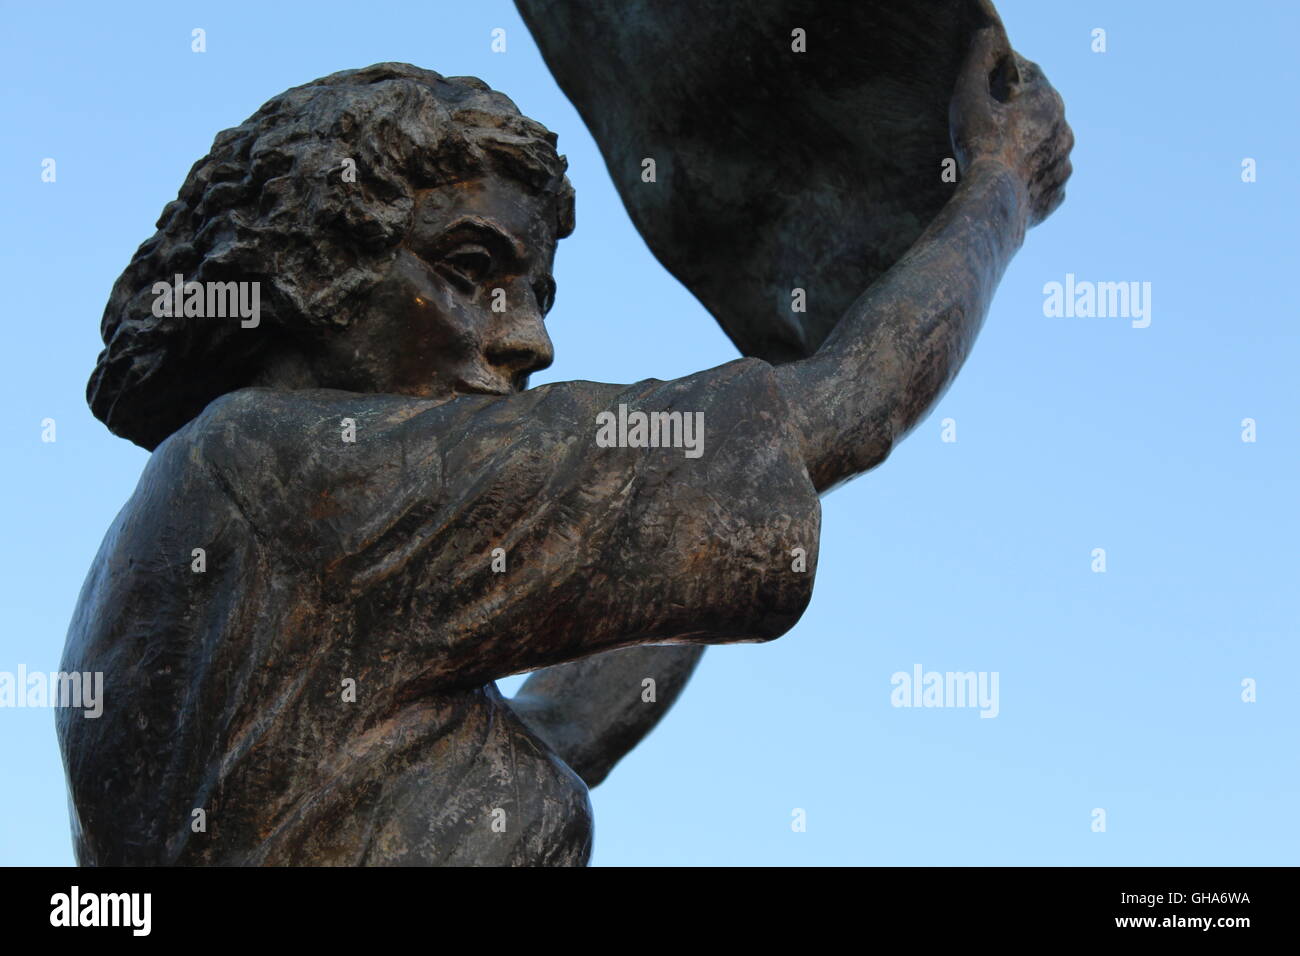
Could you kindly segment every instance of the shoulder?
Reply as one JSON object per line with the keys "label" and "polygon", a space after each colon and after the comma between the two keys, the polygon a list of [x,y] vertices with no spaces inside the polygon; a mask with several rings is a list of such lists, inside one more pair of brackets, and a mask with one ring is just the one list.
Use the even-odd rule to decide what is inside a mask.
{"label": "shoulder", "polygon": [[246,388],[221,396],[209,404],[201,414],[167,440],[190,459],[213,468],[229,479],[268,478],[285,481],[303,481],[315,471],[358,465],[357,456],[350,453],[356,446],[437,405],[429,401],[397,395],[365,394],[323,389],[293,390]]}
{"label": "shoulder", "polygon": [[288,390],[255,387],[242,389],[221,396],[209,403],[203,412],[173,436],[185,444],[211,450],[274,438],[277,444],[290,446],[300,439],[314,440],[325,430],[340,431],[342,419],[368,420],[413,414],[434,406],[432,402],[396,395],[355,393],[328,389]]}

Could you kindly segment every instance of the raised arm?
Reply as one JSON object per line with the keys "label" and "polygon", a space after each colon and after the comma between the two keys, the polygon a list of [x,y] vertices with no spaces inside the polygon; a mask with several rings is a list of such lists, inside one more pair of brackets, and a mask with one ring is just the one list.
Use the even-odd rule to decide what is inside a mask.
{"label": "raised arm", "polygon": [[[962,182],[952,200],[898,264],[858,299],[814,358],[779,367],[776,373],[793,410],[813,484],[822,492],[875,466],[923,416],[955,376],[970,349],[1004,269],[1021,244],[1026,228],[1044,219],[1062,200],[1073,136],[1064,121],[1061,100],[1034,65],[1015,56],[992,10],[993,24],[977,33],[952,105],[950,121]],[[602,654],[535,673],[511,702],[524,720],[592,786],[659,721],[694,671],[701,647],[641,647]],[[645,676],[656,678],[658,702],[646,704],[639,693]]]}
{"label": "raised arm", "polygon": [[1073,142],[1060,98],[1036,66],[1012,53],[999,21],[977,32],[952,101],[949,121],[962,183],[940,214],[897,264],[856,300],[814,357],[779,367],[777,376],[791,403],[809,472],[820,493],[878,465],[946,390],[967,356],[1004,270],[1022,242],[1026,228],[1044,220],[1063,199],[1063,185],[1071,171],[1068,155]]}

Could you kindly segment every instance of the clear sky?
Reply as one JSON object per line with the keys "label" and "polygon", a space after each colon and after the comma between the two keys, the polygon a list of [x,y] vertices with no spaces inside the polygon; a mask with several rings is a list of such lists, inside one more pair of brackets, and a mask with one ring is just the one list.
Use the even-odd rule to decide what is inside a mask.
{"label": "clear sky", "polygon": [[[882,467],[824,499],[820,565],[812,606],[789,635],[766,645],[710,648],[688,691],[659,728],[595,792],[595,864],[1296,864],[1300,845],[1297,455],[1297,56],[1300,8],[1287,0],[1252,3],[1001,0],[1009,37],[1061,90],[1078,141],[1066,205],[1033,233],[1005,276],[978,344],[954,387]],[[512,5],[501,1],[2,4],[5,117],[0,165],[5,250],[0,265],[10,298],[1,393],[0,671],[57,669],[73,604],[105,530],[134,487],[148,453],[112,435],[88,413],[83,389],[99,348],[98,324],[111,285],[214,136],[284,89],[335,71],[391,59],[484,79],[558,134],[578,194],[578,231],[559,248],[557,305],[548,322],[558,359],[535,383],[572,379],[623,382],[679,376],[733,359],[736,351],[697,302],[657,264],[629,222],[591,138],[547,71]],[[52,710],[0,709],[0,864],[71,864],[73,856]],[[1000,712],[891,707],[891,675],[913,670],[998,672]],[[1044,285],[1078,280],[1150,282],[1150,326],[1136,329],[1128,318],[1046,317]],[[206,29],[207,53],[190,52],[192,28]],[[490,51],[492,28],[506,29],[506,53]],[[56,159],[57,181],[41,182],[42,159]],[[56,442],[42,442],[42,419],[56,419]],[[1092,52],[1094,27],[1106,29],[1106,52]],[[1244,158],[1256,160],[1257,182],[1242,182]],[[1256,681],[1256,702],[1242,701],[1244,679]],[[956,442],[943,442],[943,419],[955,421]],[[1256,442],[1242,441],[1245,418],[1256,422]]]}

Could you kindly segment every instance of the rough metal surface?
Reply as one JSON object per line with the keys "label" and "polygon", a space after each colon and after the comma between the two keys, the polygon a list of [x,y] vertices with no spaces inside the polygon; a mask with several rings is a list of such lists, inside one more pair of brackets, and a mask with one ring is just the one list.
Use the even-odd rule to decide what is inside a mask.
{"label": "rough metal surface", "polygon": [[[974,28],[987,18],[975,0],[857,0],[848,4],[797,0],[665,2],[658,0],[515,0],[548,65],[592,132],[628,212],[654,254],[709,309],[742,353],[775,362],[811,356],[853,300],[904,253],[952,195],[955,185],[940,179],[941,162],[953,156],[947,119],[949,101]],[[791,312],[793,288],[808,290],[806,313]],[[642,180],[642,160],[655,159],[657,179],[653,185]],[[792,50],[794,29],[805,30],[806,52]]]}
{"label": "rough metal surface", "polygon": [[[793,443],[771,370],[750,359],[682,380],[625,387],[568,382],[505,397],[469,396],[448,402],[322,390],[245,389],[222,398],[155,451],[136,493],[109,532],[72,624],[66,668],[106,672],[109,706],[97,721],[59,714],[84,864],[582,864],[591,849],[591,823],[586,788],[574,768],[601,774],[609,759],[562,735],[554,748],[528,729],[489,681],[627,645],[659,640],[731,641],[772,639],[793,625],[809,599],[813,573],[790,573],[788,549],[800,543],[816,552],[819,507]],[[600,410],[618,406],[703,409],[728,436],[693,466],[631,447],[592,455],[590,423]],[[605,679],[603,695],[650,715],[672,700],[642,701],[642,679],[674,680],[643,657],[622,682]],[[357,421],[357,443],[340,443],[338,421]],[[206,548],[207,572],[191,571],[191,546]],[[507,570],[493,572],[491,551],[506,548]],[[192,832],[193,809],[206,811],[207,832]],[[343,701],[342,679],[356,680],[356,702]],[[572,770],[559,754],[576,753]]]}
{"label": "rough metal surface", "polygon": [[[962,182],[891,270],[850,296],[836,325],[781,340],[776,304],[754,322],[768,359],[782,358],[776,341],[810,357],[775,366],[752,356],[676,380],[614,385],[571,381],[528,390],[528,376],[553,358],[543,319],[554,297],[555,244],[573,227],[572,196],[552,135],[482,83],[392,63],[333,75],[276,97],[240,127],[220,133],[115,286],[101,326],[105,345],[88,390],[93,410],[112,430],[154,451],[135,493],[110,528],[76,605],[62,669],[105,674],[104,714],[96,720],[62,708],[55,719],[69,780],[77,860],[84,864],[368,864],[583,865],[591,851],[590,787],[655,724],[689,678],[703,644],[772,640],[793,626],[810,600],[817,559],[820,494],[878,464],[941,395],[969,352],[1000,276],[1026,233],[1061,201],[1071,139],[1059,99],[1035,66],[1013,55],[987,4],[951,96],[951,141]],[[261,321],[155,312],[154,285],[184,279],[262,283]],[[742,239],[727,244],[697,212],[653,241],[698,242],[690,225],[716,240],[698,247],[742,299],[773,274],[771,254],[745,267]],[[632,429],[599,437],[614,412],[699,418],[698,442],[649,442]],[[716,50],[692,52],[703,126],[719,123]],[[847,143],[859,121],[853,102],[822,117]],[[535,670],[514,703],[501,699],[493,680]],[[756,165],[785,148],[770,136],[755,142]],[[764,204],[743,199],[754,229],[765,229]],[[790,250],[825,241],[791,226]]]}

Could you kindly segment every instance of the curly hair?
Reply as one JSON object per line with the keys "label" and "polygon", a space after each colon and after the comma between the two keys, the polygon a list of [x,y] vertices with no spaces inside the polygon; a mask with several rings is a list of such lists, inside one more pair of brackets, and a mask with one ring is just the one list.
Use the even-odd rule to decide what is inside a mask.
{"label": "curly hair", "polygon": [[[114,286],[100,324],[104,347],[86,389],[91,411],[114,433],[152,450],[218,396],[251,383],[272,350],[305,333],[348,325],[369,291],[383,277],[411,225],[417,191],[500,171],[533,192],[553,199],[557,239],[572,233],[575,197],[553,132],[521,115],[511,100],[475,77],[447,77],[406,64],[385,63],[330,75],[275,96],[239,127],[218,133],[210,153],[192,167],[176,199],[163,209],[154,236],[142,244]],[[181,274],[187,282],[259,281],[261,322],[256,333],[232,322],[154,315],[152,285]],[[355,183],[343,176],[346,168],[355,168]]]}

